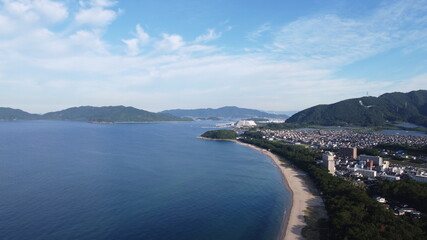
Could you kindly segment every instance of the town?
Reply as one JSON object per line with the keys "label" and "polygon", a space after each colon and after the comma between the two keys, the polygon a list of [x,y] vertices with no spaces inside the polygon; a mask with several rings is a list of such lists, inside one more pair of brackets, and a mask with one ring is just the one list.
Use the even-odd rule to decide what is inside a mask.
{"label": "town", "polygon": [[419,136],[413,136],[393,135],[383,134],[372,132],[362,132],[360,133],[350,129],[339,130],[317,129],[303,130],[305,129],[295,130],[272,130],[266,129],[261,131],[265,138],[272,140],[279,140],[293,144],[303,144],[311,146],[311,147],[320,149],[329,148],[336,149],[349,147],[364,148],[368,148],[376,145],[382,143],[394,144],[395,143],[413,145],[427,145],[427,137]]}
{"label": "town", "polygon": [[[405,144],[410,146],[427,145],[427,137],[418,136],[389,135],[372,132],[357,132],[352,129],[341,129],[337,130],[329,129],[314,129],[280,130],[262,129],[258,131],[262,134],[262,139],[273,141],[280,141],[294,145],[300,145],[309,148],[316,149],[322,153],[322,159],[318,159],[317,164],[328,169],[329,173],[359,186],[363,187],[375,185],[376,180],[398,181],[404,178],[411,178],[417,181],[427,183],[427,169],[423,167],[393,162],[382,156],[397,156],[404,159],[409,158],[427,160],[425,155],[412,156],[407,154],[402,150],[395,151],[384,149],[381,152],[381,156],[372,156],[364,154],[358,155],[358,150],[374,147],[380,144]],[[392,209],[395,215],[407,215],[418,218],[421,213],[415,209],[405,204],[394,201],[390,201],[381,196],[372,196],[379,202],[383,204],[388,208]]]}

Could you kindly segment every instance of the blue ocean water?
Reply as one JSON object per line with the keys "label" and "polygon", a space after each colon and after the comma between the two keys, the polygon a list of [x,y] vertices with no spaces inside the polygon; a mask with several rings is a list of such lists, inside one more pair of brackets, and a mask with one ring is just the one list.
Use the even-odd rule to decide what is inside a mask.
{"label": "blue ocean water", "polygon": [[289,207],[290,194],[283,186],[280,174],[269,158],[257,151],[231,142],[201,140],[194,138],[209,129],[201,128],[206,125],[214,126],[213,122],[161,123],[139,124],[94,124],[79,122],[40,121],[0,122],[0,239],[162,239],[275,239],[279,235],[284,210]]}

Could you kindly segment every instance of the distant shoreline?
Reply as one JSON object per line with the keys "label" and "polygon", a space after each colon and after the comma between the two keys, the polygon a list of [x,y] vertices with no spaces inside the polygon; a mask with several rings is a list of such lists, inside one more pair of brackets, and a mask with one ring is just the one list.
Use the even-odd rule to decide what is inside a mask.
{"label": "distant shoreline", "polygon": [[218,139],[208,138],[200,136],[199,136],[195,138],[207,140],[218,141],[224,141],[237,142],[237,140],[231,139]]}
{"label": "distant shoreline", "polygon": [[135,121],[125,122],[121,122],[97,121],[78,120],[58,119],[11,119],[13,120],[0,119],[0,122],[13,122],[42,121],[48,121],[67,122],[78,122],[96,124],[132,124],[151,123],[173,123],[188,122],[192,122],[195,120],[183,120],[163,121]]}

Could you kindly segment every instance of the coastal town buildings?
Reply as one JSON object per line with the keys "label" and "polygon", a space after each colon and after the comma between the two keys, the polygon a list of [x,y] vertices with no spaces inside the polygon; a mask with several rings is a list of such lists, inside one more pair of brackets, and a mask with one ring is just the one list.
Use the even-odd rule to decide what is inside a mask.
{"label": "coastal town buildings", "polygon": [[368,178],[373,178],[377,177],[377,171],[373,170],[358,168],[354,168],[354,171],[358,173],[363,177]]}
{"label": "coastal town buildings", "polygon": [[335,154],[331,152],[327,151],[322,154],[322,163],[324,167],[328,169],[329,173],[331,173],[333,176],[335,173]]}
{"label": "coastal town buildings", "polygon": [[[417,181],[427,182],[427,169],[422,168],[396,164],[391,164],[381,156],[357,155],[358,149],[369,148],[373,147],[381,143],[390,144],[427,145],[427,137],[423,136],[390,135],[371,132],[357,132],[350,129],[340,129],[336,130],[326,129],[304,129],[280,130],[260,129],[264,139],[282,141],[291,144],[300,145],[321,150],[327,150],[323,154],[321,163],[329,172],[338,176],[360,178],[372,178],[379,177],[386,180],[395,181],[400,180],[402,176],[408,176]],[[410,156],[401,150],[389,151],[382,151],[380,154],[386,157],[399,157],[405,159],[424,159],[427,163],[427,156]]]}
{"label": "coastal town buildings", "polygon": [[388,144],[426,145],[427,145],[427,137],[423,136],[415,136],[393,135],[384,134],[373,132],[364,132],[362,133],[353,131],[348,129],[342,130],[330,130],[320,129],[322,130],[312,129],[307,130],[305,129],[281,130],[262,129],[261,132],[265,137],[266,139],[270,139],[278,140],[293,144],[301,144],[308,145],[313,148],[324,149],[336,149],[338,150],[342,148],[369,148],[377,145],[381,143]]}
{"label": "coastal town buildings", "polygon": [[340,158],[357,159],[357,148],[353,147],[350,147],[346,148],[340,148],[338,151],[337,156],[342,157]]}
{"label": "coastal town buildings", "polygon": [[379,156],[372,156],[364,155],[360,155],[359,158],[360,161],[372,161],[375,166],[379,167],[383,166],[383,158]]}

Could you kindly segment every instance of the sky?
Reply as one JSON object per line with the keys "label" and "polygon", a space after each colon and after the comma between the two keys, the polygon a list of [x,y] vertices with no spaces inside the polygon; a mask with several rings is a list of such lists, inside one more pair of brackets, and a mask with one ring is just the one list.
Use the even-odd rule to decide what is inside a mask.
{"label": "sky", "polygon": [[327,104],[350,98],[380,95],[387,92],[405,92],[427,88],[427,0],[384,1],[376,0],[302,0],[298,1],[282,0],[245,1],[241,0],[120,0],[63,0],[0,0],[0,106],[17,108],[33,113],[43,113],[60,110],[70,107],[87,105],[98,106],[125,105],[156,112],[168,109],[181,109],[234,106],[274,111],[287,111],[300,110],[319,104]]}

